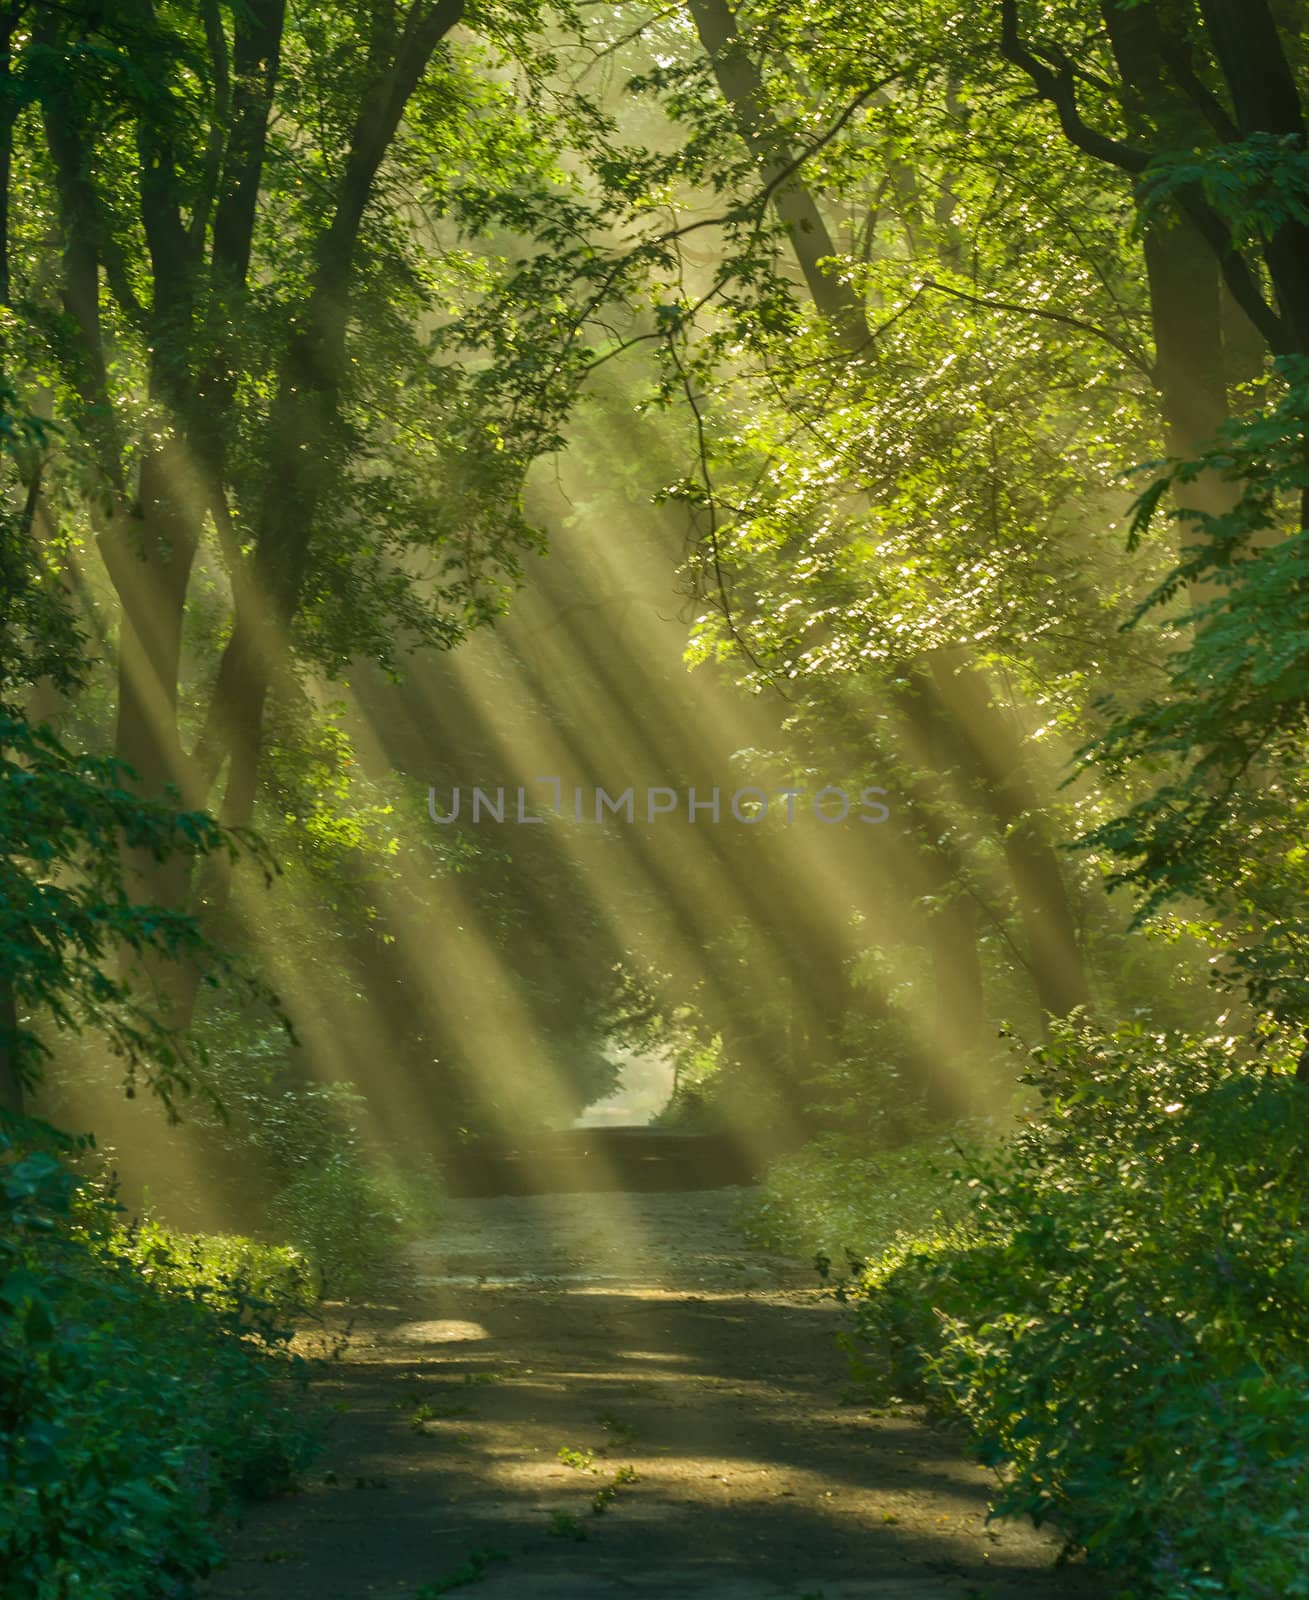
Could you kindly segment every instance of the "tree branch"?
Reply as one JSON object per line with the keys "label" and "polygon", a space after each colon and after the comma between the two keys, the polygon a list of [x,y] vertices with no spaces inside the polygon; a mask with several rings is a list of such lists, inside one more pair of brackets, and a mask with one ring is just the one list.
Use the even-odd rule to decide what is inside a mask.
{"label": "tree branch", "polygon": [[220,175],[225,137],[224,132],[231,108],[231,86],[226,37],[217,0],[202,0],[203,21],[213,80],[212,106],[205,150],[202,158],[200,187],[188,229],[188,240],[193,254],[198,257],[202,254],[210,217],[215,203]]}
{"label": "tree branch", "polygon": [[1144,172],[1151,158],[1149,154],[1090,127],[1082,118],[1077,102],[1075,77],[1070,64],[1065,61],[1058,69],[1046,64],[1021,40],[1018,25],[1017,0],[1001,0],[1001,54],[1029,77],[1040,96],[1053,106],[1058,116],[1062,130],[1071,143],[1093,157],[1137,176]]}
{"label": "tree branch", "polygon": [[[1054,107],[1066,138],[1080,151],[1141,179],[1156,155],[1092,129],[1082,118],[1077,103],[1074,73],[1067,61],[1057,70],[1040,59],[1020,38],[1016,0],[1001,0],[1001,54],[1030,78],[1039,96]],[[1215,254],[1232,297],[1277,354],[1287,353],[1291,347],[1285,324],[1262,295],[1256,276],[1232,240],[1229,228],[1194,185],[1174,197]]]}
{"label": "tree branch", "polygon": [[934,290],[948,296],[980,307],[1036,317],[1069,326],[1092,335],[1113,348],[1153,383],[1157,380],[1154,366],[1128,344],[1104,328],[1076,316],[1047,309],[969,293],[952,287],[930,278],[924,278],[921,288]]}

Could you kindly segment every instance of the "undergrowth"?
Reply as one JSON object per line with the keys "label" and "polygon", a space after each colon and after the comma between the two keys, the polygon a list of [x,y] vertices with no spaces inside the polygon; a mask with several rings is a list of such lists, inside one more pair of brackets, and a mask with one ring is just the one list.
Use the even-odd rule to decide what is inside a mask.
{"label": "undergrowth", "polygon": [[205,1132],[231,1159],[230,1171],[260,1203],[257,1230],[262,1237],[291,1244],[308,1262],[321,1295],[342,1299],[365,1293],[398,1264],[407,1240],[436,1230],[443,1196],[441,1168],[420,1148],[391,1149],[385,1157],[365,1149],[361,1128],[365,1100],[352,1085],[295,1083],[255,1058],[250,1062],[225,1061],[222,1117],[209,1116]]}
{"label": "undergrowth", "polygon": [[872,1148],[866,1140],[838,1134],[823,1135],[770,1167],[758,1196],[747,1203],[740,1218],[747,1235],[762,1248],[805,1258],[818,1257],[839,1262],[864,1259],[889,1245],[900,1233],[916,1233],[956,1216],[963,1208],[947,1177],[958,1161],[960,1144],[987,1137],[990,1126],[979,1121],[890,1150]]}
{"label": "undergrowth", "polygon": [[308,1274],[296,1253],[230,1238],[190,1241],[151,1224],[124,1229],[109,1192],[72,1166],[85,1145],[35,1123],[0,1128],[0,1592],[9,1600],[179,1600],[221,1554],[217,1527],[237,1496],[266,1496],[290,1488],[315,1447],[301,1398],[305,1367],[290,1351],[290,1318],[313,1297]]}
{"label": "undergrowth", "polygon": [[865,1383],[923,1397],[968,1421],[981,1458],[1001,1474],[995,1512],[1055,1522],[1068,1544],[1116,1573],[1122,1600],[1307,1600],[1309,1581],[1309,1093],[1283,1062],[1243,1062],[1236,1041],[1149,1033],[1132,1025],[1108,1034],[1067,1021],[1034,1056],[1028,1078],[1043,1108],[994,1150],[957,1162],[955,1219],[893,1243],[849,1284],[849,1350]]}

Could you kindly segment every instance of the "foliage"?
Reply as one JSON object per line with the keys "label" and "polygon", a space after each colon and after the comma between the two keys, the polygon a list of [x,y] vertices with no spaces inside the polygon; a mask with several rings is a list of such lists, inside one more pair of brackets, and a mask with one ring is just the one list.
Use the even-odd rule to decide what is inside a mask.
{"label": "foliage", "polygon": [[65,1123],[90,1111],[133,1208],[154,1230],[203,1232],[207,1262],[222,1270],[225,1230],[236,1230],[235,1252],[243,1239],[257,1239],[260,1252],[289,1250],[317,1296],[347,1296],[367,1290],[396,1269],[404,1243],[439,1228],[444,1191],[442,1170],[423,1129],[382,1140],[368,1118],[365,1097],[350,1083],[320,1084],[307,1077],[298,1052],[289,1055],[284,1032],[256,1014],[241,1014],[225,995],[203,1013],[194,1034],[204,1060],[180,1125],[154,1134],[174,1141],[179,1159],[125,1160],[136,1145],[152,1150],[143,1108],[118,1106],[111,1064],[91,1046],[60,1053],[42,1090],[49,1116]]}
{"label": "foliage", "polygon": [[306,1168],[276,1195],[269,1212],[269,1226],[276,1236],[288,1239],[312,1261],[322,1293],[337,1296],[356,1294],[375,1285],[378,1271],[394,1263],[400,1246],[431,1214],[431,1201],[420,1210],[403,1185],[373,1171],[351,1150],[340,1150],[318,1168]]}
{"label": "foliage", "polygon": [[[597,175],[586,193],[576,172],[604,153],[605,120],[582,92],[543,92],[577,26],[566,7],[417,4],[406,27],[389,6],[318,5],[309,12],[220,8],[204,19],[173,4],[114,14],[79,2],[15,41],[15,141],[28,174],[12,205],[14,372],[47,386],[74,447],[58,469],[82,550],[95,532],[115,594],[106,607],[131,619],[141,602],[118,555],[125,524],[141,523],[136,555],[183,564],[179,596],[199,639],[227,656],[260,628],[260,605],[277,612],[279,663],[335,676],[360,657],[392,667],[417,643],[445,650],[503,611],[541,537],[524,516],[520,493],[527,464],[554,445],[586,352],[578,333],[611,295],[604,281],[613,264],[586,237],[618,219],[628,203]],[[209,673],[180,685],[179,720],[197,758],[188,773],[206,799],[235,730]],[[106,304],[91,316],[67,283],[77,252],[103,270]],[[187,477],[178,505],[150,488],[160,466]],[[282,527],[288,479],[304,476],[294,520]]]}
{"label": "foliage", "polygon": [[617,1468],[610,1480],[600,1486],[593,1495],[591,1501],[593,1515],[604,1515],[618,1498],[620,1490],[640,1481],[640,1475],[632,1465],[625,1465]]}
{"label": "foliage", "polygon": [[958,1126],[948,1134],[935,1134],[894,1149],[877,1148],[865,1138],[839,1134],[823,1135],[770,1167],[759,1194],[748,1202],[742,1218],[746,1233],[763,1248],[805,1258],[821,1257],[831,1261],[863,1260],[887,1248],[899,1237],[946,1225],[961,1209],[946,1176],[959,1153],[960,1141],[971,1142],[990,1131],[981,1124]]}
{"label": "foliage", "polygon": [[416,1600],[432,1600],[453,1590],[479,1583],[484,1579],[493,1563],[507,1559],[504,1552],[496,1550],[479,1550],[472,1551],[464,1562],[447,1574],[429,1584],[424,1585],[417,1591]]}
{"label": "foliage", "polygon": [[1138,198],[1145,218],[1183,197],[1191,186],[1198,186],[1230,228],[1234,240],[1240,247],[1271,239],[1286,222],[1309,223],[1309,164],[1300,138],[1292,134],[1276,135],[1257,131],[1244,140],[1199,152],[1166,151],[1155,157],[1141,186]]}
{"label": "foliage", "polygon": [[[1199,906],[1224,925],[1229,954],[1219,973],[1227,983],[1243,983],[1254,1004],[1288,1020],[1309,1021],[1309,984],[1304,975],[1306,889],[1304,733],[1309,706],[1309,530],[1280,536],[1289,504],[1300,512],[1300,497],[1308,493],[1309,358],[1281,360],[1282,391],[1265,410],[1227,423],[1210,449],[1194,460],[1173,463],[1153,481],[1135,508],[1134,537],[1143,538],[1170,492],[1179,504],[1170,516],[1187,527],[1191,541],[1184,557],[1124,624],[1133,629],[1190,589],[1191,604],[1162,623],[1175,642],[1164,689],[1125,707],[1107,701],[1108,727],[1081,751],[1082,764],[1114,780],[1135,766],[1157,775],[1156,787],[1130,809],[1087,832],[1080,845],[1105,852],[1112,864],[1111,882],[1139,890],[1138,923],[1169,905]],[[1233,505],[1221,513],[1191,510],[1191,488],[1206,474],[1234,486]]]}
{"label": "foliage", "polygon": [[[1057,844],[1106,814],[1103,791],[1049,800],[1065,752],[1094,732],[1096,694],[1138,682],[1155,664],[1144,642],[1125,652],[1113,630],[1141,575],[1122,559],[1113,528],[1123,460],[1157,451],[1146,289],[1130,231],[1133,199],[1116,177],[1069,156],[1055,118],[995,63],[998,29],[946,6],[878,10],[842,4],[797,16],[769,4],[691,7],[741,41],[713,57],[707,28],[660,20],[630,90],[664,114],[680,145],[664,162],[698,201],[686,241],[669,236],[670,262],[650,268],[657,381],[632,393],[683,448],[662,497],[686,511],[689,545],[682,578],[695,606],[688,660],[717,679],[729,677],[780,724],[772,747],[740,752],[782,783],[816,771],[851,790],[884,784],[897,803],[887,833],[843,859],[816,918],[795,902],[806,864],[777,858],[754,905],[705,943],[707,959],[665,1006],[696,1008],[700,1040],[723,1039],[723,1094],[739,1069],[776,1119],[816,1128],[919,1099],[940,1119],[967,1113],[966,1075],[942,1065],[986,1049],[987,1024],[1005,1014],[1027,1021],[1114,988],[1111,964],[1085,975],[1097,884],[1088,864],[1056,857]],[[1036,927],[1070,929],[1050,961]],[[971,710],[948,692],[965,678],[979,687]],[[968,996],[956,1009],[938,1003],[943,983]],[[1146,582],[1167,569],[1143,551]]]}
{"label": "foliage", "polygon": [[309,1261],[292,1246],[262,1243],[242,1234],[183,1234],[150,1218],[137,1219],[114,1236],[115,1248],[121,1259],[134,1265],[143,1278],[171,1293],[201,1292],[210,1305],[240,1319],[274,1310],[283,1321],[314,1311],[318,1302]]}
{"label": "foliage", "polygon": [[[0,792],[0,1047],[5,1096],[14,1105],[37,1078],[50,1048],[35,1020],[69,1032],[95,1027],[125,1065],[129,1094],[139,1071],[168,1106],[188,1086],[197,1058],[192,1044],[142,991],[141,967],[149,959],[196,962],[213,985],[221,979],[257,998],[268,992],[213,945],[194,918],[173,908],[142,902],[129,891],[126,860],[253,854],[269,869],[257,840],[246,831],[224,827],[204,812],[180,809],[169,799],[146,801],[130,790],[131,770],[115,758],[81,753],[51,728],[27,716],[23,699],[40,680],[59,692],[75,690],[85,674],[84,640],[50,555],[32,537],[45,463],[59,430],[25,411],[7,380],[0,378],[0,454],[6,478],[17,475],[22,507],[0,506]],[[113,965],[130,954],[138,970],[133,977]]]}
{"label": "foliage", "polygon": [[1130,1595],[1168,1600],[1267,1600],[1308,1595],[1309,1372],[1303,1360],[1309,1331],[1309,1197],[1302,1154],[1309,1129],[1309,1097],[1270,1042],[1264,1067],[1243,1059],[1234,1039],[1155,1034],[1131,1025],[1107,1034],[1070,1020],[1034,1055],[1029,1075],[1043,1109],[994,1152],[975,1156],[957,1174],[962,1211],[955,1227],[896,1243],[854,1281],[848,1345],[864,1378],[887,1377],[899,1393],[912,1389],[968,1419],[982,1458],[1002,1472],[996,1512],[1055,1521],[1069,1543],[1123,1574]]}
{"label": "foliage", "polygon": [[692,1131],[711,1131],[722,1122],[714,1093],[722,1066],[723,1041],[720,1034],[704,1041],[697,1037],[695,1026],[698,1019],[693,1008],[684,1008],[670,1017],[656,1016],[654,1023],[637,1036],[646,1048],[661,1048],[667,1052],[674,1065],[674,1087],[668,1103],[653,1120],[656,1125]]}
{"label": "foliage", "polygon": [[15,1600],[59,1600],[73,1592],[93,1600],[177,1596],[219,1557],[214,1520],[235,1493],[268,1494],[289,1487],[313,1444],[300,1408],[300,1366],[289,1354],[285,1316],[297,1276],[291,1257],[232,1242],[193,1250],[153,1229],[123,1234],[108,1197],[72,1174],[72,1141],[31,1124],[21,1137],[11,1127],[0,1134],[0,1588]]}
{"label": "foliage", "polygon": [[439,1222],[442,1188],[440,1166],[420,1147],[401,1144],[382,1155],[366,1146],[361,1130],[364,1101],[351,1084],[317,1084],[292,1076],[272,1032],[241,1025],[230,1011],[210,1021],[214,1029],[228,1030],[243,1048],[210,1051],[219,1069],[213,1081],[222,1101],[221,1114],[199,1108],[193,1120],[201,1136],[201,1150],[210,1150],[228,1188],[246,1195],[243,1222],[266,1239],[285,1242],[303,1257],[319,1293],[341,1297],[365,1291],[394,1264],[405,1239],[435,1230]]}
{"label": "foliage", "polygon": [[[603,174],[608,120],[571,77],[580,25],[571,5],[347,4],[106,7],[77,0],[54,11],[16,7],[5,32],[0,269],[5,375],[16,392],[54,417],[51,424],[5,422],[5,446],[25,456],[0,575],[37,554],[65,585],[78,626],[115,646],[61,712],[94,750],[113,743],[125,784],[152,797],[174,782],[190,805],[274,830],[314,883],[302,916],[318,910],[353,962],[371,959],[415,913],[412,893],[384,927],[376,904],[393,884],[372,856],[396,850],[395,833],[379,840],[391,796],[346,795],[346,738],[315,704],[323,681],[370,662],[390,676],[414,647],[444,652],[501,614],[544,540],[523,507],[527,467],[553,448],[589,358],[588,329],[627,281],[621,255],[600,243],[631,203]],[[206,937],[250,949],[265,931],[239,872],[141,851],[133,862],[168,933],[194,913]],[[183,1022],[197,992],[187,969],[168,1000]],[[158,692],[148,709],[132,649],[143,645]],[[482,863],[501,895],[510,875],[489,850]],[[414,1028],[421,1065],[447,1055]],[[8,632],[40,636],[16,603]],[[587,1077],[599,1071],[589,1016]],[[546,994],[552,1019],[577,1010]],[[577,1058],[577,1025],[558,1053]],[[431,833],[410,817],[409,843]]]}
{"label": "foliage", "polygon": [[[128,776],[120,761],[75,753],[50,728],[2,714],[0,724],[0,953],[16,1006],[66,1029],[96,1028],[126,1064],[129,1089],[138,1069],[166,1103],[190,1086],[194,1055],[191,1044],[128,976],[114,975],[110,961],[121,952],[205,963],[212,984],[221,976],[258,996],[266,991],[217,951],[190,913],[134,900],[126,886],[122,851],[142,852],[158,861],[179,853],[201,856],[259,846],[251,834],[225,828],[208,815],[138,798],[127,786]],[[20,1070],[30,1082],[47,1047],[29,1022],[17,1034]]]}
{"label": "foliage", "polygon": [[5,376],[0,373],[0,458],[5,470],[5,503],[0,503],[0,593],[6,601],[0,619],[0,709],[7,717],[19,714],[23,692],[43,677],[62,690],[77,685],[82,668],[84,641],[54,566],[32,537],[36,508],[42,484],[42,460],[56,441],[56,430],[46,421],[31,414]]}

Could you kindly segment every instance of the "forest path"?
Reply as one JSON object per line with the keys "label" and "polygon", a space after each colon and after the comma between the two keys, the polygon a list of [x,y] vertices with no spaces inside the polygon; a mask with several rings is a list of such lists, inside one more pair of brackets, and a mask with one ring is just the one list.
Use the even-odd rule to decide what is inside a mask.
{"label": "forest path", "polygon": [[[356,1307],[348,1354],[318,1385],[320,1397],[341,1407],[305,1493],[252,1509],[233,1541],[230,1565],[201,1587],[208,1600],[416,1600],[475,1586],[479,1600],[681,1600],[1089,1600],[1101,1592],[1086,1572],[1052,1569],[1053,1542],[1027,1527],[984,1525],[988,1478],[909,1406],[875,1412],[851,1402],[835,1336],[839,1309],[814,1288],[812,1271],[748,1248],[732,1224],[741,1189],[685,1193],[554,1195],[452,1201],[441,1237],[415,1248],[413,1284],[391,1304]],[[614,1490],[602,1515],[591,1508],[606,1485]]]}

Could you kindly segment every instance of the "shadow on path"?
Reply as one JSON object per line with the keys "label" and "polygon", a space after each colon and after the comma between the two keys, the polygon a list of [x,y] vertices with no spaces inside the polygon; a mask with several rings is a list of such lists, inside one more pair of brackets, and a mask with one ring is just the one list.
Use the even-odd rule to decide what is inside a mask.
{"label": "shadow on path", "polygon": [[[911,1407],[872,1410],[850,1397],[835,1336],[839,1313],[795,1265],[751,1253],[731,1227],[734,1194],[553,1196],[454,1202],[445,1235],[415,1252],[415,1286],[399,1304],[358,1308],[350,1353],[318,1388],[325,1401],[342,1405],[306,1493],[251,1511],[228,1568],[203,1587],[210,1600],[361,1600],[367,1596],[413,1596],[464,1571],[480,1600],[703,1596],[731,1600],[1094,1600],[1101,1592],[1086,1572],[1052,1569],[1053,1542],[1028,1528],[984,1524],[989,1479]],[[592,1504],[606,1484],[614,1488],[601,1515]],[[621,1468],[632,1468],[637,1481],[613,1484]]]}

